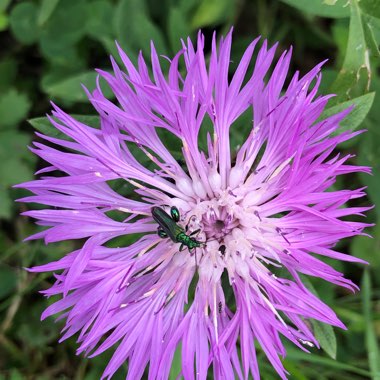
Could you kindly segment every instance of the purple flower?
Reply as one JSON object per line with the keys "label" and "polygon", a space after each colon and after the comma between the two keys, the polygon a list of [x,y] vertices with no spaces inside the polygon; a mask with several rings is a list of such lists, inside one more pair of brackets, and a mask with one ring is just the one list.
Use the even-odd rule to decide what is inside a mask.
{"label": "purple flower", "polygon": [[[182,356],[182,374],[185,379],[205,379],[210,366],[215,379],[247,379],[250,372],[254,379],[260,378],[255,347],[257,342],[281,378],[285,379],[287,373],[280,359],[286,355],[281,335],[306,352],[311,345],[319,346],[306,319],[313,319],[335,326],[345,328],[334,312],[305,287],[299,274],[317,277],[354,291],[358,287],[318,257],[324,256],[343,261],[364,262],[360,259],[335,251],[334,246],[340,239],[361,234],[366,223],[348,221],[346,216],[363,214],[369,207],[342,207],[347,201],[364,196],[363,189],[337,190],[331,188],[338,176],[359,171],[369,172],[368,168],[346,164],[351,156],[334,153],[334,147],[361,132],[338,132],[340,122],[351,110],[347,110],[323,120],[318,120],[330,96],[317,96],[322,63],[302,77],[297,72],[284,89],[292,51],[286,52],[273,64],[276,45],[268,49],[266,40],[259,49],[252,73],[249,66],[258,38],[249,45],[231,78],[229,72],[232,31],[218,44],[213,37],[210,61],[206,63],[203,34],[199,34],[196,48],[189,40],[170,62],[168,76],[163,74],[153,43],[151,49],[152,76],[141,54],[136,68],[123,51],[119,49],[125,72],[112,60],[114,74],[98,70],[115,94],[118,104],[105,98],[99,85],[88,97],[100,116],[100,130],[83,124],[55,106],[50,121],[70,141],[37,134],[51,144],[35,143],[32,151],[50,164],[40,179],[19,185],[35,193],[21,200],[54,207],[24,213],[48,228],[28,239],[43,238],[47,243],[73,239],[86,239],[82,247],[57,261],[30,269],[35,272],[55,271],[56,282],[44,295],[62,295],[61,299],[47,308],[42,318],[59,313],[66,321],[62,341],[78,333],[79,352],[93,357],[116,345],[115,351],[101,378],[109,379],[123,363],[128,361],[127,379],[140,379],[148,365],[148,379],[167,379],[175,351],[179,349]],[[254,113],[249,135],[238,147],[231,146],[230,137],[238,132],[233,124],[247,110]],[[177,161],[159,136],[163,132],[173,135],[170,141],[181,146],[183,159]],[[139,234],[138,240],[126,246],[111,248],[107,243],[116,237]],[[152,217],[152,206],[168,212],[169,226]],[[136,193],[131,200],[114,189],[115,179]],[[207,150],[200,150],[198,143],[208,124],[213,126],[207,136]],[[143,166],[131,150],[133,144],[152,164]],[[178,233],[200,246],[192,249],[177,242]],[[179,209],[179,221],[169,218],[172,207]],[[160,237],[156,232],[160,224],[162,233],[172,232],[173,236]],[[179,70],[179,63],[184,58],[186,69],[184,73]],[[279,267],[286,277],[279,276]]]}

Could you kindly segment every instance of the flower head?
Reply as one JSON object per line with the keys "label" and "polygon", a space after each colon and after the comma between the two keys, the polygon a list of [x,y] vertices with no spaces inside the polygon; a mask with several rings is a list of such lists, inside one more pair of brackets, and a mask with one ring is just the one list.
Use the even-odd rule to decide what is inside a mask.
{"label": "flower head", "polygon": [[[319,118],[330,96],[317,96],[322,63],[303,76],[296,73],[284,89],[292,51],[285,52],[273,65],[276,46],[268,48],[265,41],[260,48],[252,71],[249,67],[258,38],[249,45],[231,78],[229,72],[232,31],[218,43],[213,37],[209,63],[205,63],[204,36],[199,34],[196,47],[188,40],[170,62],[168,76],[163,74],[153,43],[151,49],[152,76],[141,54],[136,68],[119,47],[123,70],[112,60],[113,74],[98,70],[115,94],[117,104],[105,98],[100,87],[87,95],[100,117],[100,129],[80,123],[55,105],[50,122],[70,140],[37,134],[55,147],[37,142],[31,150],[50,164],[42,173],[61,171],[60,176],[46,174],[40,179],[19,185],[35,193],[22,201],[41,203],[55,208],[25,212],[48,228],[30,238],[43,238],[47,243],[71,239],[86,239],[84,245],[58,261],[30,269],[37,272],[60,271],[53,286],[45,294],[63,296],[43,313],[43,318],[58,313],[66,322],[62,340],[78,333],[79,353],[95,356],[116,345],[115,351],[102,378],[110,378],[125,360],[129,362],[127,379],[140,379],[149,364],[148,379],[167,379],[176,348],[181,348],[183,378],[188,379],[206,379],[210,366],[215,379],[259,378],[255,341],[260,345],[281,378],[287,378],[281,359],[286,354],[280,336],[287,338],[305,352],[311,344],[319,346],[306,319],[313,319],[344,328],[334,312],[305,287],[299,274],[310,275],[353,290],[356,285],[321,260],[320,256],[355,262],[362,260],[337,252],[333,247],[340,239],[360,234],[366,224],[341,219],[350,215],[361,215],[367,207],[342,207],[348,200],[364,196],[363,190],[330,190],[337,176],[370,169],[346,164],[349,157],[333,153],[335,146],[360,132],[338,132],[339,122],[348,114],[347,110],[323,120]],[[239,133],[233,123],[245,112],[253,113],[248,135],[238,147],[231,145],[231,137]],[[138,240],[125,246],[111,247],[109,242],[115,238],[140,233]],[[126,197],[115,185],[116,181],[134,193]],[[172,151],[177,144],[184,158],[177,160]],[[207,143],[202,151],[198,145],[203,135]],[[183,58],[186,68],[182,75],[178,65]],[[141,157],[150,160],[150,165],[142,164]]]}

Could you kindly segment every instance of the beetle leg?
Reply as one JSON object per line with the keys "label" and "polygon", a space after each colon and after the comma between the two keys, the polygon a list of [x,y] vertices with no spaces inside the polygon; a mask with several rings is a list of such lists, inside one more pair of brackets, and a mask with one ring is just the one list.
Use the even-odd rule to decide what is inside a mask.
{"label": "beetle leg", "polygon": [[198,229],[194,231],[189,234],[189,236],[193,236],[197,234],[200,234],[198,233],[202,230],[200,229]]}
{"label": "beetle leg", "polygon": [[184,245],[182,242],[179,249],[179,251],[183,251],[184,247]]}
{"label": "beetle leg", "polygon": [[158,236],[162,238],[166,238],[167,237],[167,233],[163,230],[163,228],[159,226],[157,229]]}

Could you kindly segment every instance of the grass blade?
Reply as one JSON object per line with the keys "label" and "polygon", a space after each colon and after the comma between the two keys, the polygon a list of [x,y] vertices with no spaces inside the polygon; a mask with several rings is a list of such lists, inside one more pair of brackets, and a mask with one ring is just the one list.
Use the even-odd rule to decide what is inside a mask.
{"label": "grass blade", "polygon": [[368,359],[371,376],[372,380],[380,380],[380,362],[379,347],[377,342],[376,333],[374,329],[373,319],[372,315],[371,306],[371,281],[369,271],[365,270],[362,281],[362,301],[363,313],[365,320],[365,326],[366,344],[368,355]]}

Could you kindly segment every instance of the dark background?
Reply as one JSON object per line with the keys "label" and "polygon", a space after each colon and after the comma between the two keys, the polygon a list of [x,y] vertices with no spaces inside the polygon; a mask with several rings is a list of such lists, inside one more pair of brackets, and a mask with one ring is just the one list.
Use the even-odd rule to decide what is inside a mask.
{"label": "dark background", "polygon": [[[299,70],[303,74],[325,58],[330,59],[325,66],[321,94],[332,92],[338,95],[328,105],[330,114],[355,103],[355,109],[341,127],[350,129],[365,128],[368,132],[340,146],[342,151],[355,154],[354,163],[373,166],[373,175],[352,175],[337,181],[336,188],[355,188],[367,185],[369,197],[358,202],[362,205],[376,204],[375,208],[368,213],[367,221],[377,223],[380,207],[380,106],[372,92],[380,87],[379,75],[380,5],[379,0],[288,0],[280,1],[250,0],[114,0],[60,0],[14,1],[0,0],[0,290],[0,379],[99,379],[112,352],[90,360],[75,355],[75,338],[58,345],[61,322],[54,323],[53,317],[40,323],[40,314],[51,301],[43,298],[38,292],[51,284],[53,278],[49,274],[35,275],[27,272],[22,268],[58,259],[73,249],[73,242],[45,245],[41,241],[24,243],[22,239],[35,232],[37,227],[20,214],[27,206],[13,202],[27,193],[10,186],[34,178],[34,172],[45,165],[26,149],[33,138],[34,128],[26,120],[44,116],[50,109],[49,99],[53,100],[71,114],[93,114],[79,83],[94,89],[96,74],[94,68],[110,69],[109,54],[116,56],[114,40],[118,41],[134,61],[140,48],[148,58],[150,38],[154,40],[159,53],[171,56],[180,48],[179,38],[189,36],[193,39],[201,27],[209,40],[214,29],[221,35],[235,26],[231,70],[235,68],[245,47],[259,34],[268,39],[270,44],[280,41],[277,56],[291,45],[294,49],[291,71]],[[289,346],[284,365],[292,374],[290,379],[380,379],[380,359],[378,345],[380,334],[380,257],[379,253],[380,229],[376,226],[370,232],[374,238],[356,237],[339,243],[339,249],[370,261],[370,267],[327,260],[361,286],[361,293],[353,294],[322,281],[310,280],[321,298],[333,308],[347,326],[348,332],[317,325],[313,326],[323,348],[307,355]],[[259,350],[263,380],[278,378]],[[43,118],[32,121],[34,127],[49,134],[54,133]],[[125,378],[126,366],[115,375],[116,380]],[[241,136],[249,129],[249,123],[241,121]],[[171,378],[175,379],[180,362],[175,361]]]}

